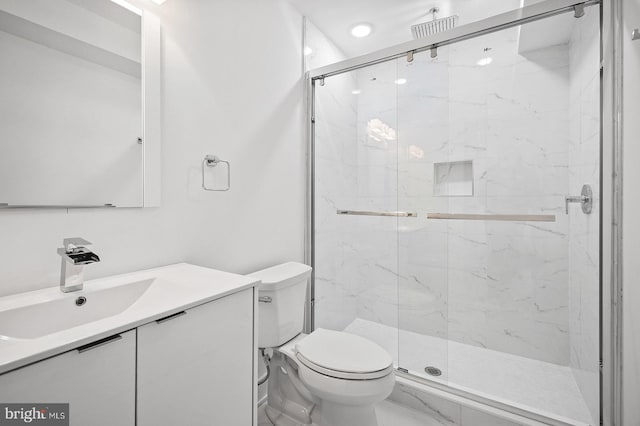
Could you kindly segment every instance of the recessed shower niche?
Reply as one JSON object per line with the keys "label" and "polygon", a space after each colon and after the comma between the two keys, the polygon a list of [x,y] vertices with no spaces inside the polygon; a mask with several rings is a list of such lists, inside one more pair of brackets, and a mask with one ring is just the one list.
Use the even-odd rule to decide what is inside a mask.
{"label": "recessed shower niche", "polygon": [[465,161],[459,161],[436,163],[433,165],[434,179],[434,185],[433,192],[434,196],[439,196],[443,197],[452,196],[474,196],[473,160]]}

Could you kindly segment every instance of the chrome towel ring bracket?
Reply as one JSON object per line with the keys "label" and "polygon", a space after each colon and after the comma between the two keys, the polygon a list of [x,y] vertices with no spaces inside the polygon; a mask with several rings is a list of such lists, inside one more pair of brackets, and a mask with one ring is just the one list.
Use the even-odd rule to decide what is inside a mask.
{"label": "chrome towel ring bracket", "polygon": [[[230,182],[231,170],[230,163],[227,161],[221,159],[214,155],[206,155],[203,160],[202,165],[202,188],[207,191],[227,191],[230,189],[231,181]],[[226,185],[219,189],[211,188],[206,186],[205,178],[206,168],[209,167],[218,167],[221,163],[225,164],[227,169],[226,178]]]}

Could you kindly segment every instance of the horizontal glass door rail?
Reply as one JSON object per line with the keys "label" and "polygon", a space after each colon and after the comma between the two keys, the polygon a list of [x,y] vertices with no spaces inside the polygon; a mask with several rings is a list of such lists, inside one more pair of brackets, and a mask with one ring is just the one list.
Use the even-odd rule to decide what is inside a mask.
{"label": "horizontal glass door rail", "polygon": [[419,215],[414,212],[392,212],[370,211],[346,210],[337,210],[337,215],[349,215],[372,216],[379,216],[402,217],[416,217]]}
{"label": "horizontal glass door rail", "polygon": [[469,214],[435,213],[427,213],[427,219],[450,220],[465,220],[488,221],[517,221],[556,222],[556,215],[520,214]]}

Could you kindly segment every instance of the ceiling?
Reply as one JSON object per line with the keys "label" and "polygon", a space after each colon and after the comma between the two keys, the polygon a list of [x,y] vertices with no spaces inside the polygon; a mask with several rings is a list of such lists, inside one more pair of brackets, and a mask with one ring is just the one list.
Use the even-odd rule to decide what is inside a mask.
{"label": "ceiling", "polygon": [[[413,39],[409,28],[414,24],[431,20],[431,16],[427,11],[432,7],[440,7],[439,18],[455,14],[459,15],[458,25],[463,25],[518,8],[521,0],[289,0],[297,9],[310,20],[349,57],[357,56]],[[374,30],[370,36],[358,39],[351,35],[350,31],[353,26],[364,22],[372,24]]]}

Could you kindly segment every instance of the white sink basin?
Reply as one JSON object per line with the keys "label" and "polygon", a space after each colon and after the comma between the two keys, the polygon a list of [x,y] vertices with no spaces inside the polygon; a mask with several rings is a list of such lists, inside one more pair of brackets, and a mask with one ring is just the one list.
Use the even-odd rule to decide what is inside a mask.
{"label": "white sink basin", "polygon": [[[85,286],[85,290],[72,293],[61,293],[54,299],[0,311],[0,336],[6,338],[33,339],[117,315],[123,312],[140,299],[156,280],[152,278],[124,284],[108,288],[93,290]],[[87,300],[80,306],[75,303],[79,297],[83,297]]]}
{"label": "white sink basin", "polygon": [[[85,281],[83,290],[70,293],[62,293],[58,286],[22,293],[0,297],[0,374],[132,329],[256,285],[260,282],[255,278],[223,272],[184,263],[172,265],[92,280]],[[86,297],[86,302],[80,306],[75,305],[78,297]]]}

